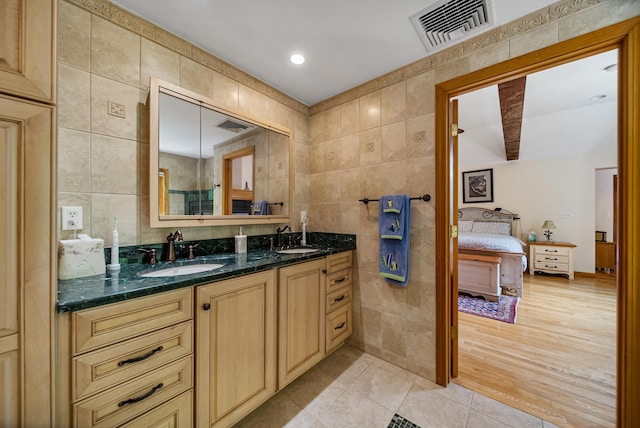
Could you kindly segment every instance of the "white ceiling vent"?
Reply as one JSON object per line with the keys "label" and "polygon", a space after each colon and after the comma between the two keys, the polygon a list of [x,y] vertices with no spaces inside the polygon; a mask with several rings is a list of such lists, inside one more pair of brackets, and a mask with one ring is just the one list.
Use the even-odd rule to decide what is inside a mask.
{"label": "white ceiling vent", "polygon": [[487,30],[493,25],[494,20],[491,0],[442,0],[418,12],[409,18],[419,35],[429,53],[439,50],[462,39]]}

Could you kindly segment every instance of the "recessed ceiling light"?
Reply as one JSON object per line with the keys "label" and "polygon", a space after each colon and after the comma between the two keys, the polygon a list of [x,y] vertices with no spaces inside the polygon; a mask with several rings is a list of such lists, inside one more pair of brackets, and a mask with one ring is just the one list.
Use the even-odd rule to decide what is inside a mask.
{"label": "recessed ceiling light", "polygon": [[615,63],[605,67],[604,70],[605,71],[609,72],[617,70],[617,64]]}
{"label": "recessed ceiling light", "polygon": [[303,64],[305,61],[305,59],[303,55],[299,54],[293,54],[290,58],[291,62],[297,65]]}
{"label": "recessed ceiling light", "polygon": [[607,95],[602,94],[600,95],[596,95],[591,97],[590,100],[594,101],[601,100],[607,97]]}

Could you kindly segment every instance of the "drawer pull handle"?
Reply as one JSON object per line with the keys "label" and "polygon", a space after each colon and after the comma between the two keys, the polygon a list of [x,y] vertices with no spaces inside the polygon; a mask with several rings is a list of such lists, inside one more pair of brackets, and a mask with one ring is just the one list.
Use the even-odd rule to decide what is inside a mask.
{"label": "drawer pull handle", "polygon": [[335,283],[339,283],[343,282],[348,278],[345,276],[344,276],[339,279],[337,279],[333,282]]}
{"label": "drawer pull handle", "polygon": [[345,296],[346,295],[343,295],[338,298],[336,298],[335,297],[334,302],[338,302],[344,300]]}
{"label": "drawer pull handle", "polygon": [[334,330],[338,330],[344,327],[346,323],[344,322],[342,322],[342,323],[334,328]]}
{"label": "drawer pull handle", "polygon": [[545,267],[548,268],[556,269],[559,267],[555,266],[550,266],[545,264]]}
{"label": "drawer pull handle", "polygon": [[543,251],[547,252],[551,252],[556,253],[559,251],[555,250],[550,250],[546,249]]}
{"label": "drawer pull handle", "polygon": [[122,366],[126,364],[135,363],[141,361],[142,361],[163,350],[163,346],[158,346],[158,347],[152,350],[146,354],[141,356],[121,361],[118,362],[118,366]]}
{"label": "drawer pull handle", "polygon": [[559,259],[554,257],[553,258],[551,257],[546,257],[545,260],[556,261]]}
{"label": "drawer pull handle", "polygon": [[118,403],[118,407],[122,407],[128,404],[132,404],[143,400],[149,397],[155,393],[158,390],[163,387],[163,383],[160,383],[154,387],[148,392],[142,396],[135,398],[124,400]]}

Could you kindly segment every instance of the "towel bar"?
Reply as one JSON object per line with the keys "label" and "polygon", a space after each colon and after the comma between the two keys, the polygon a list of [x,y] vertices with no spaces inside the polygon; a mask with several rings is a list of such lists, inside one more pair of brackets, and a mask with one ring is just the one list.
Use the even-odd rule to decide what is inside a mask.
{"label": "towel bar", "polygon": [[283,202],[276,202],[274,203],[269,203],[269,205],[280,205],[281,207],[283,206]]}
{"label": "towel bar", "polygon": [[[426,202],[430,201],[431,197],[428,193],[419,197],[411,197],[410,200],[421,200]],[[366,205],[370,202],[378,202],[379,200],[380,199],[374,199],[364,198],[358,200]]]}

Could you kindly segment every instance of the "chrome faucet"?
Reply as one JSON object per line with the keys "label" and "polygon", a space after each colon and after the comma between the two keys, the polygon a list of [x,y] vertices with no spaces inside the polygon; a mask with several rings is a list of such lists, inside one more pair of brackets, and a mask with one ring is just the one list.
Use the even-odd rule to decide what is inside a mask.
{"label": "chrome faucet", "polygon": [[282,248],[283,244],[282,243],[282,232],[286,231],[288,229],[290,232],[291,230],[291,229],[289,225],[286,225],[281,228],[283,229],[278,228],[276,229],[277,239],[277,246],[278,248]]}
{"label": "chrome faucet", "polygon": [[172,262],[176,260],[175,241],[183,241],[182,231],[178,230],[174,233],[170,233],[167,237],[167,242],[168,250],[165,254],[165,260]]}

